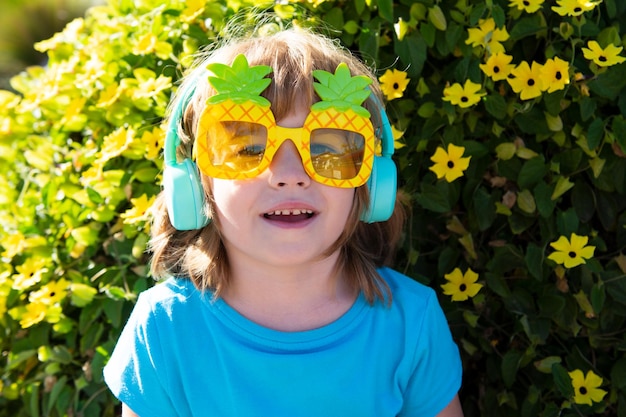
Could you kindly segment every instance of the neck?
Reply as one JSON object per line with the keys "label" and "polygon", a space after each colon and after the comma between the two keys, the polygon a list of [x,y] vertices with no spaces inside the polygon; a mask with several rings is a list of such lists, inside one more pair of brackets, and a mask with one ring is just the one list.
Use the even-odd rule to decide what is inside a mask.
{"label": "neck", "polygon": [[357,292],[350,287],[341,273],[336,271],[338,254],[334,254],[329,257],[311,264],[290,266],[276,266],[260,265],[252,261],[231,263],[231,277],[222,297],[227,303],[241,314],[260,325],[277,330],[286,331],[300,331],[314,329],[330,323],[345,313],[355,301]]}

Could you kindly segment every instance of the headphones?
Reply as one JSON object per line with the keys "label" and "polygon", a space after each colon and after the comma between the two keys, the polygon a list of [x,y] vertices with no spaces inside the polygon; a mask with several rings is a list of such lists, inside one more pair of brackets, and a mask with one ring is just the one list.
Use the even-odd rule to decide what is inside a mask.
{"label": "headphones", "polygon": [[[171,115],[167,129],[164,145],[164,160],[163,187],[169,219],[174,228],[181,231],[201,229],[210,222],[205,206],[205,193],[201,183],[199,171],[195,163],[188,157],[178,163],[176,155],[177,148],[180,144],[180,139],[178,135],[178,126],[183,117],[184,110],[187,106],[195,90],[195,79],[181,94]],[[396,166],[392,158],[394,150],[394,140],[389,120],[381,104],[372,96],[379,110],[381,124],[376,133],[381,138],[382,146],[382,155],[374,157],[372,172],[366,184],[368,188],[370,199],[368,207],[361,215],[361,221],[368,223],[387,221],[391,216],[395,206],[397,183],[397,175]]]}

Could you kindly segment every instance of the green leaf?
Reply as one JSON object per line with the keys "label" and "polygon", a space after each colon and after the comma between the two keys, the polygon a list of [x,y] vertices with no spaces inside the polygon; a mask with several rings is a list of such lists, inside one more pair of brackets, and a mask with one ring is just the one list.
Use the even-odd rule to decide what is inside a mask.
{"label": "green leaf", "polygon": [[563,176],[559,176],[553,192],[551,198],[552,200],[556,200],[572,188],[575,185],[568,178]]}
{"label": "green leaf", "polygon": [[61,392],[65,387],[68,379],[66,375],[63,375],[53,386],[50,392],[48,400],[48,405],[46,411],[46,415],[50,415],[50,413],[55,404],[58,397]]}
{"label": "green leaf", "polygon": [[485,2],[480,2],[480,3],[473,5],[470,13],[469,22],[470,25],[473,26],[477,25],[478,21],[482,18],[483,18],[487,9]]}
{"label": "green leaf", "polygon": [[420,33],[424,40],[426,46],[430,48],[434,47],[436,39],[437,31],[434,25],[430,22],[425,22],[420,24]]}
{"label": "green leaf", "polygon": [[545,252],[544,247],[539,246],[534,243],[529,243],[526,250],[525,262],[529,272],[536,279],[541,281],[543,278],[543,274],[544,252]]}
{"label": "green leaf", "polygon": [[528,36],[533,36],[542,31],[546,30],[547,28],[544,21],[539,14],[533,14],[533,15],[521,18],[516,20],[514,25],[510,31],[510,39],[516,41]]}
{"label": "green leaf", "polygon": [[519,368],[520,360],[522,355],[518,352],[513,350],[509,350],[502,359],[501,371],[502,375],[503,381],[506,387],[510,388],[515,382],[517,374]]}
{"label": "green leaf", "polygon": [[332,26],[336,30],[342,30],[345,24],[344,21],[344,17],[342,9],[338,7],[334,7],[327,12],[324,16],[324,20],[325,24]]}
{"label": "green leaf", "polygon": [[447,23],[446,18],[443,11],[439,5],[435,5],[428,9],[428,18],[435,28],[441,31],[445,31],[447,28]]}
{"label": "green leaf", "polygon": [[426,184],[422,185],[422,192],[415,195],[416,202],[425,209],[438,213],[445,213],[451,211],[451,207],[447,195],[443,194],[439,188]]}
{"label": "green leaf", "polygon": [[596,201],[593,189],[588,183],[580,181],[574,184],[571,195],[572,206],[575,210],[577,215],[581,221],[585,223],[592,219],[595,212]]}
{"label": "green leaf", "polygon": [[612,131],[613,131],[616,141],[621,148],[622,152],[626,153],[626,120],[620,115],[613,118],[611,125]]}
{"label": "green leaf", "polygon": [[557,229],[560,235],[566,236],[570,236],[572,233],[576,233],[578,231],[579,223],[579,219],[575,211],[571,207],[570,209],[557,213]]}
{"label": "green leaf", "polygon": [[537,369],[538,370],[543,373],[550,374],[552,373],[552,366],[555,364],[559,364],[563,361],[560,357],[556,356],[549,356],[538,361],[534,364]]}
{"label": "green leaf", "polygon": [[543,158],[544,157],[535,157],[525,162],[522,167],[517,178],[517,182],[520,188],[525,189],[529,189],[536,185],[544,176],[547,173],[548,169]]}
{"label": "green leaf", "polygon": [[616,201],[614,196],[610,194],[605,192],[600,191],[596,194],[597,202],[596,209],[599,218],[605,230],[612,230],[616,223],[619,210],[618,205]]}
{"label": "green leaf", "polygon": [[378,3],[379,15],[388,22],[392,23],[396,22],[394,21],[393,4],[393,0],[377,0]]}
{"label": "green leaf", "polygon": [[588,83],[589,88],[593,93],[610,100],[615,100],[620,91],[626,84],[626,77],[623,76],[626,72],[626,63],[612,66],[605,72],[599,75]]}
{"label": "green leaf", "polygon": [[513,213],[513,214],[507,217],[507,220],[512,233],[515,235],[521,234],[533,226],[535,222],[533,218],[527,215],[522,215],[517,213]]}
{"label": "green leaf", "polygon": [[554,363],[552,366],[552,374],[555,385],[559,391],[566,399],[571,399],[574,395],[574,390],[571,379],[567,371],[563,366],[558,363]]}
{"label": "green leaf", "polygon": [[499,94],[489,94],[483,98],[483,102],[488,113],[497,119],[501,120],[505,118],[507,114],[507,104],[504,98]]}
{"label": "green leaf", "polygon": [[601,312],[604,306],[606,299],[606,295],[605,286],[601,283],[597,283],[592,287],[590,297],[590,301],[594,312]]}
{"label": "green leaf", "polygon": [[502,28],[505,26],[506,20],[506,16],[504,10],[498,4],[494,4],[491,10],[492,16],[495,22],[497,28]]}
{"label": "green leaf", "polygon": [[611,370],[611,380],[616,388],[622,390],[622,391],[626,390],[626,358],[621,358],[614,364]]}
{"label": "green leaf", "polygon": [[536,207],[536,203],[532,194],[530,191],[525,189],[521,191],[517,194],[517,205],[524,213],[531,214],[535,213]]}
{"label": "green leaf", "polygon": [[480,231],[484,231],[491,227],[497,216],[495,202],[490,194],[483,187],[479,187],[473,195],[473,203],[476,215],[476,219]]}
{"label": "green leaf", "polygon": [[555,295],[544,295],[537,300],[538,307],[540,312],[543,317],[556,317],[561,314],[566,305],[566,302],[563,296]]}
{"label": "green leaf", "polygon": [[412,78],[416,78],[420,76],[427,58],[427,51],[428,47],[426,41],[422,35],[422,31],[413,33],[412,33],[405,37],[403,41],[398,41],[394,43],[394,53],[399,56],[402,62],[410,64],[406,70],[408,76]]}
{"label": "green leaf", "polygon": [[487,286],[489,289],[501,297],[505,299],[510,297],[511,293],[510,289],[506,282],[503,278],[501,274],[497,273],[486,273],[485,275]]}
{"label": "green leaf", "polygon": [[71,292],[71,298],[72,304],[78,307],[83,307],[89,304],[97,293],[96,289],[88,285],[80,283],[73,283],[70,288]]}
{"label": "green leaf", "polygon": [[533,190],[538,211],[540,215],[544,218],[548,218],[551,216],[554,209],[557,203],[552,199],[553,187],[550,186],[543,181],[540,181]]}
{"label": "green leaf", "polygon": [[587,136],[587,145],[590,150],[594,150],[600,145],[604,135],[605,126],[603,120],[600,118],[596,118],[590,125],[588,129]]}
{"label": "green leaf", "polygon": [[584,97],[580,103],[580,112],[582,120],[585,121],[587,120],[596,113],[597,105],[597,101],[588,97]]}

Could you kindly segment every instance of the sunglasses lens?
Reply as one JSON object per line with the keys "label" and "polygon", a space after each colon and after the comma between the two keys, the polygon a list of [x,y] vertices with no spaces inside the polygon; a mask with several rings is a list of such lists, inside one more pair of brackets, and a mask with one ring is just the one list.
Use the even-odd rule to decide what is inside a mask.
{"label": "sunglasses lens", "polygon": [[210,124],[207,129],[206,135],[208,154],[211,163],[214,167],[226,172],[236,173],[249,171],[258,167],[261,162],[266,149],[267,135],[267,129],[262,125],[253,123],[237,121],[222,121]]}
{"label": "sunglasses lens", "polygon": [[330,128],[314,129],[310,136],[311,155],[312,163],[317,174],[327,178],[341,180],[348,180],[356,177],[360,170],[363,161],[365,144],[365,139],[361,134],[346,130]]}

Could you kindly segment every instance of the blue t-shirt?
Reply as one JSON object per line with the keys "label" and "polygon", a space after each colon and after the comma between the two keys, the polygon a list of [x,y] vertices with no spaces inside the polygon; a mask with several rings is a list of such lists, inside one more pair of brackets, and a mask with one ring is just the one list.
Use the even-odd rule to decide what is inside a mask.
{"label": "blue t-shirt", "polygon": [[189,280],[172,278],[142,293],[104,371],[105,379],[113,394],[141,417],[269,417],[335,417],[435,416],[452,400],[460,387],[462,371],[458,349],[452,339],[446,319],[439,305],[434,291],[393,270],[384,268],[378,271],[392,289],[393,301],[390,307],[378,302],[371,306],[361,294],[351,308],[337,320],[321,328],[298,332],[282,332],[263,327],[245,318],[221,299],[213,300],[212,294],[199,292]]}

